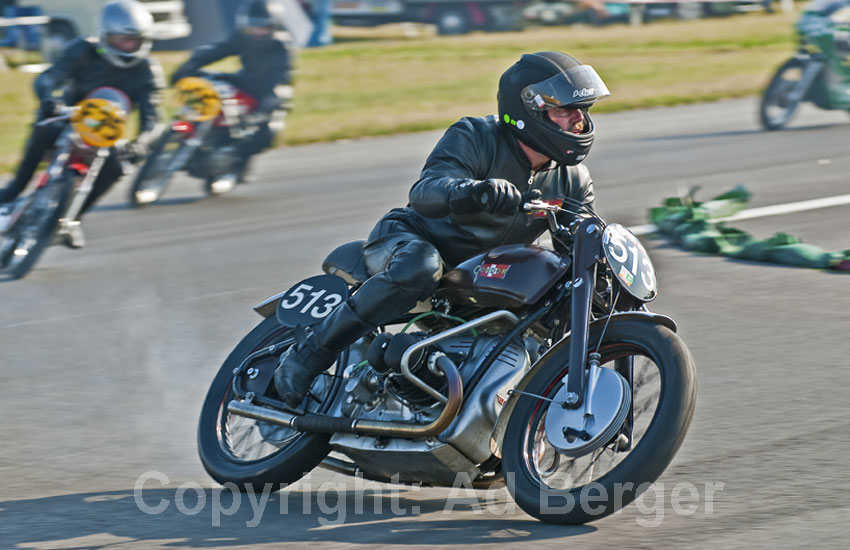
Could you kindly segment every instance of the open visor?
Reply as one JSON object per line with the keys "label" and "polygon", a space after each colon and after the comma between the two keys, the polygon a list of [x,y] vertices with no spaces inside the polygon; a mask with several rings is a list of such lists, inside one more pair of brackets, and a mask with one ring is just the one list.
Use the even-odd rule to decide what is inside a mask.
{"label": "open visor", "polygon": [[528,108],[537,111],[543,111],[554,108],[574,105],[579,106],[610,96],[610,92],[600,77],[590,65],[580,65],[562,72],[544,81],[526,86],[521,91],[522,100]]}

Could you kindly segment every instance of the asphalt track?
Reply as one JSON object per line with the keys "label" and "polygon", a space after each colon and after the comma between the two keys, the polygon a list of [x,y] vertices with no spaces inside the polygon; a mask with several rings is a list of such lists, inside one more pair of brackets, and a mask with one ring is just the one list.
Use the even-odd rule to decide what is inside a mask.
{"label": "asphalt track", "polygon": [[[216,491],[195,457],[195,427],[206,386],[230,349],[259,319],[250,306],[316,271],[325,254],[338,243],[364,237],[382,212],[405,203],[408,189],[439,132],[282,149],[264,154],[255,165],[255,181],[217,199],[203,198],[197,181],[179,180],[160,204],[136,212],[126,207],[127,184],[119,184],[86,222],[87,248],[77,252],[54,246],[25,280],[0,282],[0,548],[146,549],[157,548],[420,548],[753,548],[846,548],[850,537],[850,469],[848,363],[850,316],[850,275],[761,264],[691,254],[650,236],[642,237],[659,271],[660,295],[652,309],[674,316],[698,364],[700,386],[698,407],[689,435],[675,460],[643,503],[584,527],[542,525],[511,505],[504,490],[488,493],[387,486],[356,487],[352,479],[319,470],[297,486],[254,502]],[[598,116],[599,138],[588,162],[596,183],[598,211],[607,219],[630,225],[646,224],[646,209],[680,190],[700,185],[703,199],[743,182],[753,193],[753,209],[847,194],[850,169],[850,116],[804,108],[790,130],[765,134],[756,126],[755,99],[744,100]],[[743,220],[734,224],[762,237],[784,230],[830,250],[850,249],[850,205],[837,206]]]}

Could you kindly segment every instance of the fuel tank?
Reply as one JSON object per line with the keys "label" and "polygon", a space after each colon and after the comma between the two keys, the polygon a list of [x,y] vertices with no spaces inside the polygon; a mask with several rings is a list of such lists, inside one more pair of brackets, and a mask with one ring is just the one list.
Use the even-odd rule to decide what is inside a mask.
{"label": "fuel tank", "polygon": [[436,298],[445,298],[451,303],[468,305],[472,304],[484,307],[515,308],[536,303],[559,279],[565,275],[570,267],[570,259],[561,257],[550,250],[534,245],[505,245],[469,259],[444,275],[435,294]]}

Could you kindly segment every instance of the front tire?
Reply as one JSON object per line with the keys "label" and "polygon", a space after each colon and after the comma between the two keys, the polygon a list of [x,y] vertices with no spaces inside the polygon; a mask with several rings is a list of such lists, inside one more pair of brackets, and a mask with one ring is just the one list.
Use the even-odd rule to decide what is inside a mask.
{"label": "front tire", "polygon": [[[529,514],[547,523],[564,524],[581,524],[608,516],[632,501],[662,474],[681,445],[692,417],[696,401],[696,377],[693,359],[681,339],[668,328],[639,320],[613,321],[606,331],[599,351],[602,366],[622,365],[634,360],[633,393],[633,419],[630,439],[623,431],[602,448],[577,458],[568,458],[549,443],[543,428],[549,401],[563,385],[562,380],[568,370],[568,365],[552,359],[539,370],[522,391],[508,421],[502,448],[502,461],[508,488],[518,505]],[[599,342],[599,329],[591,332],[590,343]]]}
{"label": "front tire", "polygon": [[[330,451],[328,434],[307,434],[233,415],[227,412],[227,404],[234,398],[233,385],[234,371],[247,356],[271,344],[293,341],[292,330],[282,325],[273,316],[264,320],[247,335],[229,355],[213,380],[202,407],[198,430],[198,448],[201,461],[210,476],[220,483],[234,483],[243,490],[253,489],[262,493],[265,484],[291,483],[301,478],[321,463]],[[328,375],[320,375],[314,384],[305,406],[309,413],[323,413],[327,411],[339,387],[339,378]],[[256,365],[257,369],[275,369],[279,354]],[[275,391],[270,387],[267,392]]]}
{"label": "front tire", "polygon": [[69,205],[74,187],[75,178],[73,174],[66,172],[59,176],[59,181],[48,181],[46,185],[33,192],[37,195],[16,224],[0,238],[0,265],[9,272],[14,279],[23,278],[33,267],[45,250],[52,242],[57,229],[59,220],[65,213]]}
{"label": "front tire", "polygon": [[783,128],[790,122],[799,106],[801,100],[792,100],[788,97],[799,83],[807,63],[797,58],[791,58],[780,67],[772,78],[761,99],[760,106],[760,120],[763,127],[767,130],[777,130]]}

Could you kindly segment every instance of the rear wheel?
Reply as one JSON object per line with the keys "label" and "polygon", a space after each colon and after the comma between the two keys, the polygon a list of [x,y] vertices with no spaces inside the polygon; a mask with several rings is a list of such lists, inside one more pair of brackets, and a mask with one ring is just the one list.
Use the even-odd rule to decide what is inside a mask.
{"label": "rear wheel", "polygon": [[[251,485],[255,490],[262,491],[265,484],[291,483],[299,479],[320,464],[330,451],[329,434],[309,434],[231,414],[227,410],[228,402],[237,397],[233,388],[234,372],[249,355],[274,344],[281,344],[273,356],[267,357],[252,365],[257,371],[254,377],[262,381],[262,388],[254,388],[258,394],[275,395],[270,376],[276,367],[281,353],[293,342],[292,329],[282,326],[273,316],[264,320],[238,344],[225,361],[212,383],[202,408],[198,431],[198,445],[200,458],[208,473],[219,483],[233,482],[244,491]],[[340,385],[339,378],[334,375],[332,370],[317,377],[307,397],[300,407],[309,413],[318,414],[327,412]]]}
{"label": "rear wheel", "polygon": [[179,168],[171,166],[175,158],[185,145],[184,136],[176,131],[169,129],[156,141],[142,166],[135,175],[130,194],[130,203],[136,207],[147,205],[159,199],[166,188],[174,172]]}
{"label": "rear wheel", "polygon": [[791,97],[802,77],[806,63],[800,59],[792,58],[785,62],[777,71],[771,80],[761,99],[760,110],[760,118],[762,126],[768,130],[774,130],[781,129],[789,123],[799,106],[800,100]]}
{"label": "rear wheel", "polygon": [[0,242],[0,266],[5,269],[16,279],[24,277],[32,268],[42,253],[52,242],[60,219],[67,209],[74,189],[75,177],[72,173],[64,173],[55,180],[50,180],[43,186],[34,191],[35,196],[13,227],[7,230]]}
{"label": "rear wheel", "polygon": [[[680,338],[667,328],[642,321],[628,320],[610,323],[599,351],[602,366],[615,369],[622,374],[630,369],[633,389],[631,416],[609,442],[583,456],[569,457],[558,450],[547,438],[545,426],[549,403],[562,387],[568,364],[545,364],[523,390],[509,419],[502,448],[502,462],[508,487],[515,500],[524,511],[548,523],[581,524],[607,516],[633,501],[651,483],[656,480],[671,461],[683,440],[692,416],[696,399],[696,380],[693,359]],[[591,342],[597,342],[600,334],[591,332]]]}

